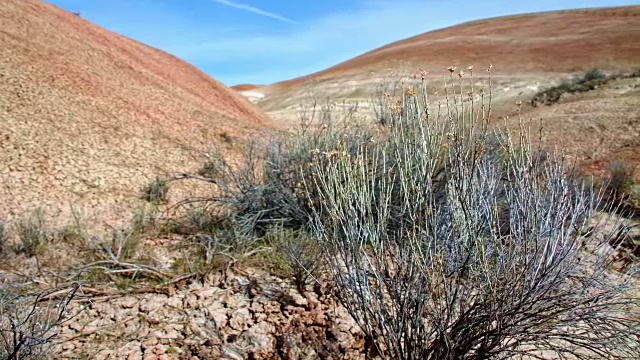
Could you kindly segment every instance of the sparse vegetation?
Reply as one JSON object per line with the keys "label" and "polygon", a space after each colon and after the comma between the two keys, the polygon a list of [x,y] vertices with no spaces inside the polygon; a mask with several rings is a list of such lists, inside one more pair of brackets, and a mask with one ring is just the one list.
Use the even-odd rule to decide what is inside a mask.
{"label": "sparse vegetation", "polygon": [[[197,175],[184,174],[183,179],[203,181],[211,185],[211,197],[185,200],[177,205],[179,215],[159,225],[156,205],[167,203],[168,180],[159,176],[143,189],[143,198],[155,205],[137,210],[128,229],[116,229],[107,241],[94,240],[91,259],[64,277],[109,282],[128,288],[136,282],[165,283],[185,274],[201,274],[239,262],[268,269],[279,276],[289,276],[302,296],[311,281],[328,285],[384,359],[438,359],[538,357],[541,351],[577,359],[634,357],[640,350],[640,310],[637,295],[629,293],[630,279],[637,274],[637,238],[621,231],[617,222],[590,224],[602,199],[597,191],[572,176],[571,165],[560,154],[533,147],[525,131],[515,133],[489,128],[491,85],[479,86],[462,71],[450,70],[443,103],[435,106],[430,102],[425,76],[421,87],[401,81],[388,89],[375,106],[376,121],[356,119],[356,106],[342,118],[335,118],[336,103],[318,102],[300,112],[301,125],[296,133],[248,144],[240,162],[230,160],[220,152],[210,151]],[[147,260],[139,250],[144,235],[154,230],[181,235],[185,239],[167,272]],[[32,257],[52,236],[39,212],[17,224],[17,234],[25,254]],[[628,165],[613,163],[608,190],[618,195],[628,191],[633,175]],[[56,235],[66,239],[89,237],[80,226],[64,229]],[[579,81],[601,81],[602,74],[594,70]],[[562,91],[574,91],[569,81],[558,88]],[[622,260],[623,266],[613,271],[613,262]]]}
{"label": "sparse vegetation", "polygon": [[[544,349],[558,357],[595,358],[632,358],[640,352],[640,310],[637,296],[629,293],[629,278],[615,277],[609,269],[614,250],[606,226],[620,227],[614,222],[587,227],[601,201],[599,193],[573,177],[570,164],[559,154],[532,147],[525,131],[515,134],[489,129],[491,89],[466,82],[465,74],[451,69],[443,106],[430,106],[425,83],[422,89],[404,85],[386,95],[380,108],[384,126],[362,125],[351,118],[344,122],[333,118],[331,105],[307,113],[302,132],[285,140],[250,149],[244,164],[237,168],[221,160],[207,172],[218,196],[202,202],[213,208],[222,209],[229,233],[242,238],[243,249],[251,249],[276,226],[281,235],[303,230],[312,234],[320,247],[336,288],[337,297],[385,357],[396,359],[437,359],[538,357]],[[300,284],[305,282],[306,261],[302,243],[292,239],[290,255],[298,256]],[[596,72],[584,78],[599,78]]]}
{"label": "sparse vegetation", "polygon": [[70,279],[81,279],[88,282],[112,282],[118,285],[130,286],[135,281],[143,280],[155,282],[161,282],[171,277],[156,265],[141,249],[142,240],[154,232],[157,216],[157,208],[145,206],[134,211],[129,226],[113,228],[109,236],[99,238],[91,235],[90,239],[84,239],[83,248],[85,255],[81,265],[65,270],[65,278]]}
{"label": "sparse vegetation", "polygon": [[168,180],[162,177],[157,176],[154,180],[144,187],[142,191],[142,199],[151,203],[157,204],[166,203],[167,201],[167,196],[169,191]]}
{"label": "sparse vegetation", "polygon": [[56,231],[55,238],[59,239],[67,243],[72,243],[80,245],[84,243],[89,237],[89,230],[85,221],[77,210],[72,208],[71,211],[71,219],[69,223],[64,226],[60,229]]}
{"label": "sparse vegetation", "polygon": [[[329,102],[318,102],[300,111],[300,126],[295,133],[282,136],[270,136],[271,141],[259,142],[255,141],[247,145],[243,158],[239,163],[231,163],[215,148],[204,156],[205,161],[197,176],[185,174],[182,178],[200,180],[211,184],[213,196],[203,199],[189,199],[177,204],[184,209],[182,218],[171,220],[167,227],[169,231],[189,236],[202,245],[207,263],[220,254],[224,258],[245,259],[245,254],[250,253],[257,257],[269,257],[268,261],[289,263],[294,260],[280,254],[273,254],[271,233],[275,228],[291,234],[307,231],[312,217],[311,204],[306,195],[304,183],[310,181],[312,174],[303,174],[302,169],[311,165],[316,151],[330,151],[336,142],[344,142],[354,146],[365,137],[372,138],[376,132],[375,128],[351,118],[341,123],[334,122],[328,117],[336,105]],[[303,259],[296,259],[297,264],[285,265],[293,274],[296,282],[309,280],[303,274],[313,273],[310,267],[305,271],[297,265],[308,263]],[[289,244],[288,250],[294,252],[310,248],[311,244]],[[324,116],[327,123],[318,125],[315,121]]]}
{"label": "sparse vegetation", "polygon": [[0,348],[0,358],[10,360],[37,360],[51,358],[51,350],[50,346],[53,340],[57,335],[57,329],[62,323],[70,318],[68,306],[80,286],[76,284],[68,288],[57,289],[31,294],[14,294],[11,290],[6,288],[0,289],[0,337],[1,341]]}
{"label": "sparse vegetation", "polygon": [[634,72],[627,74],[616,74],[608,75],[597,68],[592,68],[584,73],[581,77],[565,79],[558,85],[544,90],[538,93],[532,98],[531,103],[532,106],[537,106],[538,104],[551,105],[557,103],[563,94],[570,93],[584,92],[596,89],[610,81],[621,78],[625,78],[638,77],[638,72]]}
{"label": "sparse vegetation", "polygon": [[638,186],[635,182],[636,168],[627,162],[622,160],[615,160],[608,163],[606,179],[603,182],[602,188],[608,198],[612,201],[619,201],[621,204],[617,211],[631,217],[636,218],[640,213],[640,193],[638,190]]}
{"label": "sparse vegetation", "polygon": [[580,82],[585,83],[591,81],[603,79],[607,79],[607,75],[599,69],[597,68],[592,68],[585,72]]}
{"label": "sparse vegetation", "polygon": [[25,215],[16,222],[15,227],[15,233],[20,242],[17,252],[19,253],[23,253],[28,257],[32,257],[38,254],[40,248],[52,240],[53,233],[46,222],[44,212],[40,207],[29,214]]}
{"label": "sparse vegetation", "polygon": [[609,163],[608,169],[609,173],[609,178],[606,184],[607,189],[617,196],[629,193],[634,182],[634,176],[635,170],[629,163],[622,161],[613,161]]}
{"label": "sparse vegetation", "polygon": [[267,149],[261,144],[254,142],[247,146],[242,163],[238,165],[232,164],[220,154],[214,151],[207,155],[206,163],[198,173],[205,178],[185,175],[186,179],[197,179],[209,182],[215,195],[206,199],[188,200],[179,205],[183,207],[191,207],[187,212],[187,223],[193,228],[208,232],[224,230],[235,239],[235,248],[250,248],[253,243],[266,234],[268,227],[277,224],[284,224],[288,227],[299,227],[306,222],[307,216],[301,209],[303,201],[292,193],[289,184],[298,176],[295,168],[287,168],[287,164],[283,164],[279,158],[279,150],[275,144],[273,149]]}
{"label": "sparse vegetation", "polygon": [[275,249],[276,253],[284,255],[286,262],[289,274],[292,278],[297,289],[300,294],[305,294],[307,285],[312,281],[319,281],[323,264],[322,252],[314,238],[303,230],[299,230],[285,229],[276,225],[267,235],[267,239],[272,243],[276,244]]}
{"label": "sparse vegetation", "polygon": [[[237,87],[238,94],[175,56],[97,27],[58,7],[17,0],[0,1],[3,20],[0,144],[2,149],[0,243],[0,359],[95,358],[335,358],[464,360],[499,359],[640,359],[640,226],[629,210],[640,210],[640,184],[636,184],[636,107],[640,86],[640,71],[621,76],[593,68],[537,94],[531,105],[563,103],[557,107],[508,106],[519,96],[536,91],[553,76],[596,64],[615,70],[637,65],[629,46],[638,7],[578,10],[494,18],[414,36],[316,73],[268,86]],[[460,65],[472,58],[498,61],[505,71],[497,81],[505,87],[492,93],[492,69],[445,69],[444,87],[425,71],[382,86],[388,72],[418,66],[436,72],[446,60]],[[273,129],[289,125],[291,110],[299,105],[304,86],[316,87],[316,101],[301,109],[299,130],[274,134]],[[614,155],[631,162],[611,162],[607,181],[578,179],[572,161],[586,159],[578,168],[601,175],[602,157]],[[194,148],[212,141],[220,147],[204,154],[200,171],[195,163]],[[538,138],[529,142],[529,128],[538,121],[552,139]],[[75,211],[68,223],[68,202],[88,213],[86,224]],[[384,89],[373,103],[356,103],[370,96],[378,84]],[[20,217],[18,211],[39,203],[47,213],[38,210]],[[552,149],[561,143],[571,147],[571,157]],[[201,194],[205,196],[173,203],[182,194]],[[514,112],[537,121],[518,124]],[[175,171],[193,171],[176,184]],[[358,117],[367,111],[375,114],[374,121]],[[320,100],[338,93],[343,101]],[[527,38],[525,29],[537,28],[535,36]],[[150,169],[157,169],[159,176],[145,178]],[[141,201],[145,206],[124,214]]]}
{"label": "sparse vegetation", "polygon": [[634,226],[623,226],[610,238],[609,243],[611,247],[615,249],[616,253],[614,260],[620,264],[622,270],[628,269],[634,266],[640,265],[640,233],[634,233],[632,229],[636,228],[640,229],[640,225],[636,225]]}

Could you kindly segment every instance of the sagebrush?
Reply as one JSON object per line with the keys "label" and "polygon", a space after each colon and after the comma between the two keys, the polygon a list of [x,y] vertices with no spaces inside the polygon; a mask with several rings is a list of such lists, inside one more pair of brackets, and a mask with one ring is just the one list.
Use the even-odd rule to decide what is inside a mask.
{"label": "sagebrush", "polygon": [[483,79],[474,78],[472,66],[465,72],[449,68],[443,97],[431,100],[424,72],[420,81],[404,81],[389,87],[375,104],[375,121],[357,119],[354,111],[337,120],[332,102],[316,102],[301,114],[302,127],[294,136],[279,138],[249,148],[244,162],[237,167],[215,156],[201,173],[214,188],[215,196],[200,200],[201,207],[225,220],[224,224],[240,249],[257,242],[273,228],[310,233],[323,254],[339,302],[344,305],[383,357],[394,359],[444,359],[543,358],[543,354],[558,358],[637,358],[640,354],[640,302],[634,277],[639,268],[630,266],[624,274],[611,270],[613,250],[610,240],[622,225],[597,209],[608,209],[600,193],[573,175],[572,165],[560,153],[533,146],[526,127],[514,132],[491,125],[491,72]]}
{"label": "sagebrush", "polygon": [[558,152],[547,152],[532,146],[526,130],[514,133],[489,129],[491,86],[478,88],[473,77],[467,82],[463,72],[452,74],[441,106],[430,105],[425,87],[403,86],[400,91],[389,95],[384,115],[387,133],[374,141],[361,140],[355,147],[338,141],[331,151],[317,152],[308,171],[313,180],[307,183],[314,212],[314,230],[321,243],[338,292],[338,298],[370,338],[378,342],[382,355],[394,359],[437,359],[542,358],[543,350],[555,358],[637,358],[640,353],[640,301],[633,289],[632,273],[619,275],[609,270],[612,252],[609,227],[617,228],[619,224],[608,222],[592,223],[601,195],[571,175],[571,165]]}

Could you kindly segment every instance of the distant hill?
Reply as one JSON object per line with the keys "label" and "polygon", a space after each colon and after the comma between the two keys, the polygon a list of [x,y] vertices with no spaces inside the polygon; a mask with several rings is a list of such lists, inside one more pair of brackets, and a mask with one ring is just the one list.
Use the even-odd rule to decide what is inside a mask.
{"label": "distant hill", "polygon": [[241,84],[237,85],[231,86],[231,88],[237,91],[243,91],[252,90],[260,87],[263,85],[245,84]]}
{"label": "distant hill", "polygon": [[1,0],[0,8],[0,169],[0,221],[37,206],[43,206],[55,213],[69,208],[70,203],[106,218],[123,218],[122,209],[130,208],[140,189],[157,174],[172,174],[198,165],[196,159],[190,157],[189,148],[202,148],[221,139],[245,138],[267,126],[268,118],[244,97],[192,66],[171,55],[101,28],[73,14],[38,0]]}
{"label": "distant hill", "polygon": [[293,88],[312,80],[344,79],[376,71],[404,69],[414,71],[419,68],[435,72],[450,65],[465,68],[472,63],[479,68],[491,63],[502,74],[541,74],[573,72],[595,67],[611,70],[627,70],[632,67],[640,66],[640,6],[620,7],[583,9],[527,14],[479,20],[429,32],[389,44],[319,72],[271,85],[266,91],[270,93]]}
{"label": "distant hill", "polygon": [[300,105],[328,98],[339,102],[358,103],[358,115],[367,114],[370,100],[379,94],[381,83],[397,80],[400,75],[410,80],[420,69],[428,71],[427,82],[434,91],[442,87],[442,77],[449,73],[443,70],[450,66],[466,70],[469,65],[474,65],[474,78],[487,80],[487,65],[493,64],[492,119],[503,125],[502,117],[510,115],[508,126],[519,127],[516,105],[517,100],[524,103],[519,118],[536,120],[534,126],[543,127],[550,144],[561,146],[581,161],[589,173],[604,175],[609,161],[623,160],[640,168],[640,77],[613,81],[583,94],[566,94],[553,106],[529,107],[529,101],[539,91],[574,76],[581,76],[589,69],[596,67],[608,74],[640,70],[640,6],[581,9],[509,16],[475,21],[425,33],[381,47],[319,72],[269,85],[253,91],[264,95],[256,103],[285,127],[295,124]]}

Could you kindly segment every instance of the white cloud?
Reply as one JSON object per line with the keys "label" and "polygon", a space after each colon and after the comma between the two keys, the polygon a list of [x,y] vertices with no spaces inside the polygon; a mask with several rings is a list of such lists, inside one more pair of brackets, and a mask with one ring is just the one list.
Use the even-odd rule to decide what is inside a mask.
{"label": "white cloud", "polygon": [[234,2],[226,0],[212,0],[219,4],[250,12],[253,13],[290,23],[297,24],[297,22],[293,20],[274,13],[269,12],[249,5]]}
{"label": "white cloud", "polygon": [[253,59],[278,60],[283,63],[301,58],[315,62],[326,58],[334,59],[346,56],[352,57],[379,46],[444,25],[442,21],[429,16],[427,4],[421,1],[385,2],[371,2],[365,7],[352,12],[332,14],[317,19],[294,31],[279,33],[259,33],[203,39],[203,41],[185,41],[167,46],[171,51],[188,60],[196,62],[207,62],[212,64],[226,62],[231,60],[242,61]]}

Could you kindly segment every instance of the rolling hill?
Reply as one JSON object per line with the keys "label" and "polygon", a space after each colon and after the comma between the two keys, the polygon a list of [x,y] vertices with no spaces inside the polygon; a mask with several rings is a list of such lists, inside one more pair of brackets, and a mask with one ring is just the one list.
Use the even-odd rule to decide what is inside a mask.
{"label": "rolling hill", "polygon": [[73,14],[39,0],[2,0],[0,6],[0,170],[0,219],[5,220],[41,205],[53,215],[70,210],[70,204],[101,219],[122,218],[122,210],[134,207],[141,188],[158,174],[169,175],[198,166],[193,151],[229,138],[241,140],[268,126],[268,118],[245,98],[194,67],[171,55],[101,28]]}
{"label": "rolling hill", "polygon": [[293,117],[292,112],[311,90],[319,95],[351,100],[367,101],[381,82],[400,73],[416,73],[420,68],[429,71],[431,77],[437,79],[442,77],[442,69],[451,66],[462,68],[473,65],[479,70],[492,63],[497,86],[505,85],[520,92],[529,93],[564,76],[596,67],[609,71],[624,71],[633,70],[640,65],[640,6],[583,9],[527,14],[479,20],[425,33],[386,45],[324,70],[315,73],[251,90],[263,93],[265,97],[259,103],[262,108],[274,116],[285,119]]}
{"label": "rolling hill", "polygon": [[231,86],[231,88],[237,91],[246,91],[255,89],[261,87],[261,85],[247,84],[241,84],[237,85]]}

